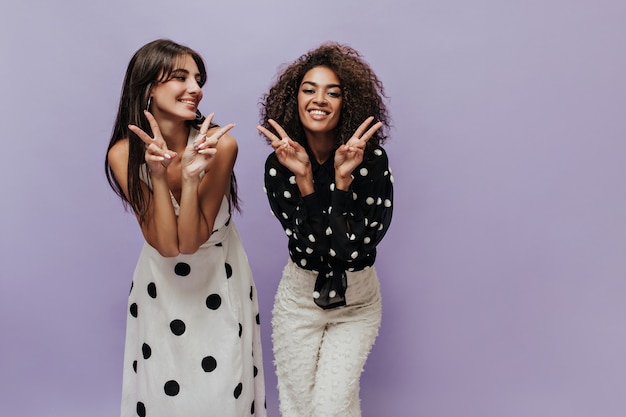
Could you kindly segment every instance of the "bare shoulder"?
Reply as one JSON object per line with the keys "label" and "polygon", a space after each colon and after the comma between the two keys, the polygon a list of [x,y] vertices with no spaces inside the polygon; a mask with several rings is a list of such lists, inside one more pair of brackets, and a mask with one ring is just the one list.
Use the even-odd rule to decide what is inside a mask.
{"label": "bare shoulder", "polygon": [[128,159],[129,149],[129,143],[128,139],[121,139],[112,146],[108,152],[107,157],[111,165],[117,162],[121,159],[126,160]]}
{"label": "bare shoulder", "polygon": [[[238,150],[238,144],[235,138],[228,132],[221,136],[217,145],[218,152],[221,152],[231,154],[236,157]],[[212,130],[210,128],[209,132]]]}
{"label": "bare shoulder", "polygon": [[109,164],[114,172],[117,173],[127,168],[129,153],[129,143],[128,139],[121,139],[112,146],[107,153],[107,157]]}

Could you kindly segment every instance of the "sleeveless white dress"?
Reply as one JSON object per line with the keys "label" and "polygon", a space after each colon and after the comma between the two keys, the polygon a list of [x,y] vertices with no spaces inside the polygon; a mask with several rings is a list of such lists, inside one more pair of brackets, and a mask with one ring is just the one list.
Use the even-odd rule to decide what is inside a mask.
{"label": "sleeveless white dress", "polygon": [[[143,247],[134,274],[129,298],[123,374],[122,417],[219,417],[266,416],[265,394],[257,295],[247,257],[231,215],[228,200],[224,197],[211,237],[194,254],[165,258],[146,242]],[[171,198],[177,215],[179,207],[176,200]],[[195,136],[193,129],[189,137]]]}

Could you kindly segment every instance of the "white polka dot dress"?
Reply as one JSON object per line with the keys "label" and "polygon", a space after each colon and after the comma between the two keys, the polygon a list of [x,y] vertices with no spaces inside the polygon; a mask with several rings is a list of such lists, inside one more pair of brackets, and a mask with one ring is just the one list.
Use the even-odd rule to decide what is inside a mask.
{"label": "white polka dot dress", "polygon": [[223,417],[266,416],[264,381],[257,297],[251,271],[237,229],[231,220],[228,201],[224,198],[211,236],[195,254],[164,258],[152,247],[145,243],[137,264],[129,297],[123,381],[122,417]]}

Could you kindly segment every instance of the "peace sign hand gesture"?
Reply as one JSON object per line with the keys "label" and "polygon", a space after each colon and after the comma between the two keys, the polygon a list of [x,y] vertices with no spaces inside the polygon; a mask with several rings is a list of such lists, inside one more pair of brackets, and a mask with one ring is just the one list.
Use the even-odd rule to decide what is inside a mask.
{"label": "peace sign hand gesture", "polygon": [[200,128],[199,134],[193,142],[185,148],[182,158],[182,168],[183,176],[187,178],[198,178],[201,172],[205,171],[214,159],[217,152],[217,145],[220,138],[236,125],[231,123],[216,130],[208,137],[207,133],[214,115],[214,113],[210,113],[206,118]]}
{"label": "peace sign hand gesture", "polygon": [[155,137],[151,137],[136,125],[128,125],[129,129],[139,137],[144,143],[146,147],[145,156],[145,160],[152,175],[159,176],[165,175],[167,168],[177,153],[168,149],[166,143],[161,134],[157,121],[149,111],[143,110]]}
{"label": "peace sign hand gesture", "polygon": [[280,163],[292,172],[297,176],[306,176],[310,171],[310,160],[305,148],[297,142],[292,140],[278,123],[272,119],[269,119],[268,122],[280,136],[280,138],[269,130],[262,126],[257,126],[257,130],[269,139],[277,157]]}
{"label": "peace sign hand gesture", "polygon": [[366,131],[367,128],[375,118],[370,116],[363,122],[348,141],[336,150],[334,160],[334,164],[336,175],[336,180],[349,178],[356,167],[362,163],[363,159],[364,150],[367,142],[382,125],[382,122],[378,122],[372,126]]}

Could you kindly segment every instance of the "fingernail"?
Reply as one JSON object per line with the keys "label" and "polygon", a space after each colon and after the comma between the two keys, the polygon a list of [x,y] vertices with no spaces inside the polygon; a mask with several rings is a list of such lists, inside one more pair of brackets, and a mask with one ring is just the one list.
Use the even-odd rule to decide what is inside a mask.
{"label": "fingernail", "polygon": [[166,154],[168,153],[164,154],[164,157],[169,160],[173,158],[168,154]]}

